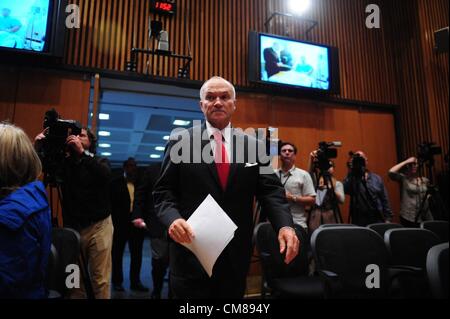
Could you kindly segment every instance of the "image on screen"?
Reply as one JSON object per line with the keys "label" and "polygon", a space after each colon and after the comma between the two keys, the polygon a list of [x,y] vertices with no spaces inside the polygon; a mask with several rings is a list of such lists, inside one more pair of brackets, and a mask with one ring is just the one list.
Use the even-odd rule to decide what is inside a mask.
{"label": "image on screen", "polygon": [[23,50],[36,51],[40,52],[44,50],[47,39],[47,28],[49,9],[49,4],[50,0],[0,0],[0,47]]}
{"label": "image on screen", "polygon": [[262,35],[260,36],[261,64],[261,80],[267,82],[283,84],[322,90],[329,90],[330,86],[328,52],[328,48],[326,47]]}

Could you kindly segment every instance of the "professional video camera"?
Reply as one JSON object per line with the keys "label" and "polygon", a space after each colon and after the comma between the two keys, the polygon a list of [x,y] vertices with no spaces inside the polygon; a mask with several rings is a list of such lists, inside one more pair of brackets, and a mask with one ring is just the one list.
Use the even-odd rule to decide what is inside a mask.
{"label": "professional video camera", "polygon": [[67,148],[66,147],[66,140],[69,135],[79,135],[81,132],[81,125],[77,121],[71,120],[65,120],[61,119],[55,109],[51,109],[45,113],[43,128],[46,129],[45,138],[43,142],[41,153],[44,174],[45,174],[46,183],[54,184],[58,182],[60,166],[66,155]]}
{"label": "professional video camera", "polygon": [[351,174],[356,177],[362,177],[364,174],[366,170],[366,162],[365,158],[358,153],[354,153],[353,151],[350,151],[349,154],[351,156],[351,160],[349,163],[349,167],[351,170]]}
{"label": "professional video camera", "polygon": [[434,155],[437,155],[442,154],[442,148],[436,145],[436,143],[432,142],[424,142],[418,145],[418,150],[417,157],[420,165],[426,162],[432,162],[433,160]]}
{"label": "professional video camera", "polygon": [[316,159],[314,163],[316,168],[317,168],[322,172],[326,172],[332,166],[329,160],[337,157],[337,151],[336,147],[341,147],[343,142],[337,141],[333,142],[321,142],[320,141],[318,150],[316,152]]}

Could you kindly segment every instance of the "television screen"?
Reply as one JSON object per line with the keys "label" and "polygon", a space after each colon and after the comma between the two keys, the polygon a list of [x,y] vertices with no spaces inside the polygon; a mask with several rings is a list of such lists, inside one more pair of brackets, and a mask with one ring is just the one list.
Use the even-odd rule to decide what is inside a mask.
{"label": "television screen", "polygon": [[0,47],[21,50],[43,52],[47,51],[48,45],[49,33],[51,21],[51,0],[0,0]]}
{"label": "television screen", "polygon": [[249,40],[250,44],[250,80],[262,83],[271,84],[329,92],[337,90],[338,84],[337,60],[336,49],[323,45],[305,42],[278,36],[267,34],[251,32]]}

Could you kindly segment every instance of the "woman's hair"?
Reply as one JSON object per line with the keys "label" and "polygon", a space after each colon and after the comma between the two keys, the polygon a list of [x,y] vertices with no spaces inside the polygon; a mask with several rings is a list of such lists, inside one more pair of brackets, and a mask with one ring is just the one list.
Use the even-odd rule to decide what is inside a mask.
{"label": "woman's hair", "polygon": [[42,166],[39,158],[30,140],[23,130],[9,123],[0,123],[0,198],[2,198],[24,185],[36,180],[42,171]]}

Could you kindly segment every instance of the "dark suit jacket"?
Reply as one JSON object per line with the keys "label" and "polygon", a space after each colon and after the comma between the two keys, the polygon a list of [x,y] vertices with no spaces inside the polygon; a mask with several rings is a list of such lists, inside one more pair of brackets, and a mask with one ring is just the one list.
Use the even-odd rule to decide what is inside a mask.
{"label": "dark suit jacket", "polygon": [[138,184],[139,185],[135,190],[135,195],[132,219],[143,218],[147,226],[149,234],[153,238],[164,237],[167,228],[162,224],[156,215],[152,193],[160,172],[161,167],[161,163],[156,163],[148,166],[145,171],[141,180]]}
{"label": "dark suit jacket", "polygon": [[277,53],[270,47],[271,48],[265,48],[263,52],[265,63],[265,68],[269,77],[279,72],[280,70],[278,66],[278,64],[280,61],[280,59]]}
{"label": "dark suit jacket", "polygon": [[[131,222],[130,203],[130,198],[127,186],[127,183],[124,176],[121,175],[114,178],[111,182],[110,187],[111,209],[111,214],[115,231],[120,231],[125,230],[129,227]],[[135,187],[136,190],[136,184]]]}
{"label": "dark suit jacket", "polygon": [[[222,190],[213,158],[210,141],[206,135],[196,148],[193,144],[195,132],[206,132],[206,124],[201,126],[188,130],[176,140],[169,141],[162,166],[160,177],[155,187],[154,194],[155,209],[161,221],[168,227],[178,218],[188,219],[195,210],[210,193],[213,197],[238,227],[232,240],[222,254],[226,255],[225,262],[228,268],[221,269],[233,269],[239,278],[245,278],[248,271],[252,250],[253,214],[253,205],[255,196],[265,209],[269,219],[277,232],[282,226],[293,226],[293,222],[285,196],[284,190],[275,174],[260,175],[259,170],[261,165],[270,163],[267,157],[260,159],[260,165],[245,167],[247,163],[256,163],[249,155],[248,148],[257,139],[233,129],[231,145],[232,154],[228,156],[231,162],[228,183],[225,191]],[[171,275],[188,278],[204,277],[205,273],[194,255],[189,250],[174,242],[171,248]],[[170,153],[176,150],[180,155],[186,155],[191,163],[174,163]],[[193,156],[200,154],[201,150],[210,157],[206,162],[202,159],[197,163],[192,163]],[[263,146],[263,142],[258,142],[259,147]],[[236,149],[244,150],[236,153]],[[186,150],[190,150],[190,154],[186,154]]]}

